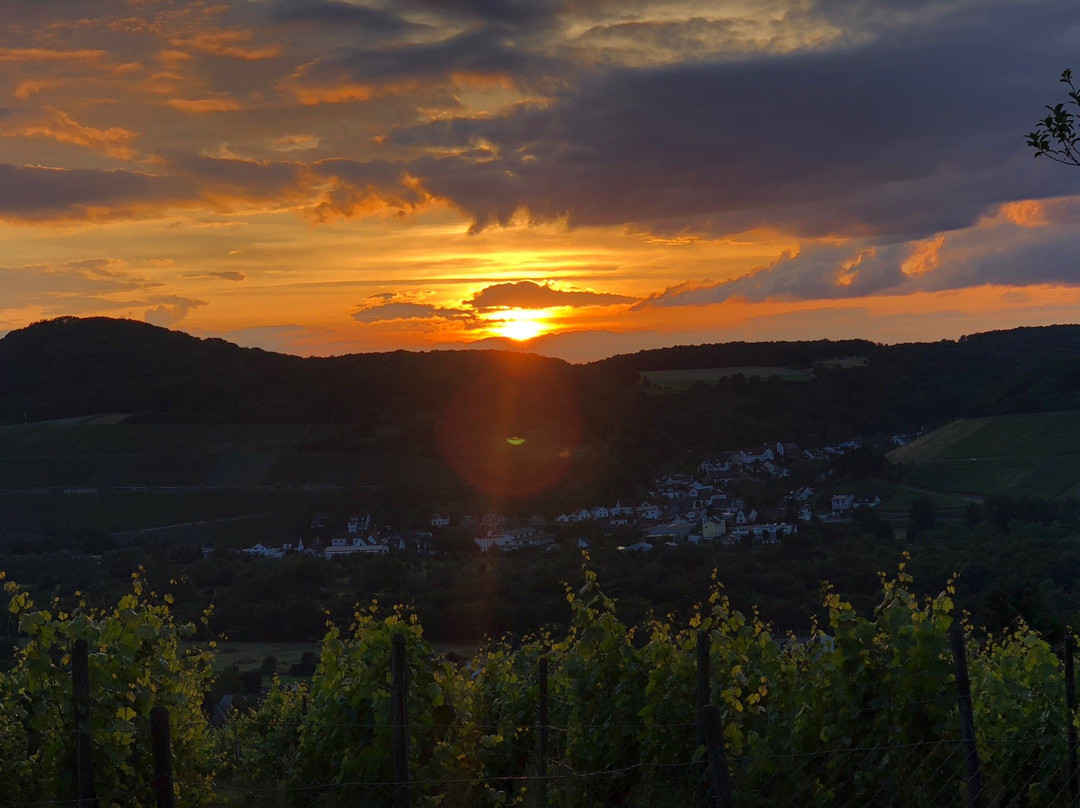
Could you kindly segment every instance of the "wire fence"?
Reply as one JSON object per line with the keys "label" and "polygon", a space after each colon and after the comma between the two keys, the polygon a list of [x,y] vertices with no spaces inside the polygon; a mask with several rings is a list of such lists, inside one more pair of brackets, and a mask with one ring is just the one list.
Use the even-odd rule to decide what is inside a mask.
{"label": "wire fence", "polygon": [[[438,742],[423,737],[407,718],[408,684],[403,661],[395,662],[389,696],[398,710],[389,721],[327,719],[323,713],[309,712],[307,697],[290,702],[295,713],[264,713],[267,725],[251,724],[230,749],[227,742],[234,725],[212,730],[203,715],[187,716],[161,728],[149,722],[152,769],[132,774],[138,785],[103,795],[73,772],[73,796],[31,799],[0,793],[0,808],[209,805],[300,808],[521,805],[525,808],[616,806],[662,808],[761,808],[790,805],[811,808],[1037,808],[1078,808],[1076,718],[1071,644],[1066,646],[1066,687],[1072,694],[1059,712],[1039,717],[1045,732],[1026,734],[1006,715],[981,715],[978,727],[972,723],[971,695],[960,667],[964,643],[957,642],[956,690],[909,699],[871,698],[858,706],[778,705],[761,710],[754,732],[733,740],[718,722],[720,713],[709,697],[709,667],[699,667],[697,703],[680,702],[685,720],[661,720],[599,709],[609,694],[548,692],[545,659],[535,703],[518,702],[516,708],[453,716],[438,728]],[[212,758],[200,767],[172,761],[169,732],[182,736],[191,729],[211,735]],[[111,735],[145,739],[142,725],[97,731],[91,741],[103,746]],[[80,731],[72,729],[72,761],[79,758]],[[1010,694],[1019,706],[1030,695],[1018,690]],[[320,752],[319,742],[332,736],[336,745]],[[316,756],[301,766],[301,752]],[[792,711],[814,718],[801,723]]]}

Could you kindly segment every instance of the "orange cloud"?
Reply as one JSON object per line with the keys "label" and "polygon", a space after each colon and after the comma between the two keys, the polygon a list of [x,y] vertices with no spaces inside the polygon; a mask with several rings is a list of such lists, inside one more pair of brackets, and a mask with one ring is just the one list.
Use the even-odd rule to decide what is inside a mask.
{"label": "orange cloud", "polygon": [[139,88],[146,92],[157,95],[173,95],[188,79],[184,76],[174,72],[162,71],[152,75],[140,83]]}
{"label": "orange cloud", "polygon": [[515,84],[511,77],[503,74],[485,74],[478,72],[458,71],[451,74],[444,80],[432,81],[416,78],[400,78],[376,82],[362,82],[343,76],[336,78],[314,79],[309,76],[309,65],[301,68],[278,86],[281,90],[291,95],[297,102],[306,106],[366,101],[378,97],[417,95],[441,86],[459,90],[469,89],[496,90],[514,89]]}
{"label": "orange cloud", "polygon": [[7,127],[4,131],[5,135],[10,136],[51,139],[59,142],[83,147],[122,160],[129,160],[136,156],[131,144],[137,136],[135,132],[119,127],[103,129],[81,124],[61,110],[49,110],[49,117],[36,121]]}
{"label": "orange cloud", "polygon": [[14,97],[23,100],[39,92],[54,89],[65,85],[69,83],[67,79],[53,78],[40,78],[38,79],[28,79],[23,81],[18,84],[14,92]]}
{"label": "orange cloud", "polygon": [[249,44],[254,38],[254,31],[242,29],[219,30],[202,31],[185,38],[174,38],[169,41],[175,47],[195,49],[212,55],[229,57],[249,61],[255,61],[280,57],[283,52],[282,46],[277,44],[259,46]]}
{"label": "orange cloud", "polygon": [[226,97],[214,97],[199,99],[171,99],[167,102],[169,106],[185,112],[200,114],[218,112],[236,111],[242,108],[241,104],[234,99]]}
{"label": "orange cloud", "polygon": [[321,142],[320,138],[314,135],[303,134],[299,135],[287,135],[271,139],[267,141],[267,145],[274,150],[283,152],[306,151],[318,148]]}
{"label": "orange cloud", "polygon": [[346,81],[339,84],[317,85],[313,86],[298,84],[290,84],[285,87],[301,105],[312,106],[327,103],[332,104],[363,101],[369,100],[375,92],[371,85],[355,83]]}
{"label": "orange cloud", "polygon": [[1044,226],[1048,223],[1046,207],[1040,200],[1024,200],[1001,204],[999,211],[1000,215],[1010,222],[1020,227],[1035,228]]}
{"label": "orange cloud", "polygon": [[940,251],[945,242],[945,234],[941,234],[931,239],[915,243],[908,258],[901,263],[901,270],[908,276],[920,275],[937,269],[939,263]]}
{"label": "orange cloud", "polygon": [[167,49],[159,51],[156,55],[157,60],[163,64],[171,67],[178,64],[191,61],[194,57],[189,53],[185,51]]}
{"label": "orange cloud", "polygon": [[62,51],[39,48],[0,48],[0,62],[11,63],[73,61],[96,61],[106,56],[106,51],[87,49]]}

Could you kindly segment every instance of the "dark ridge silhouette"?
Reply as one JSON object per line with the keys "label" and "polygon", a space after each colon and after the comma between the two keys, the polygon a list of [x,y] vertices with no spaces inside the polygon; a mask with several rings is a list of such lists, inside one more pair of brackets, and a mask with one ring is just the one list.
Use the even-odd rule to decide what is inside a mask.
{"label": "dark ridge silhouette", "polygon": [[[627,479],[631,468],[648,468],[688,450],[708,451],[770,440],[817,442],[935,423],[955,417],[1080,407],[1080,325],[1025,328],[972,335],[953,341],[884,346],[863,340],[745,343],[687,346],[623,355],[581,366],[535,355],[496,351],[391,352],[309,359],[240,347],[219,339],[204,339],[129,320],[63,317],[11,332],[0,341],[0,423],[16,423],[124,412],[130,422],[203,423],[317,423],[346,425],[336,450],[473,458],[476,463],[491,462],[491,446],[514,435],[530,439],[529,449],[573,450],[578,471],[588,465],[591,479]],[[779,366],[808,368],[803,381],[734,376],[679,392],[642,387],[639,370]],[[828,359],[864,355],[866,364],[849,368],[821,363]],[[496,474],[496,470],[470,467],[463,474]],[[507,478],[498,485],[525,485],[524,478]],[[549,474],[550,468],[529,467],[526,473]]]}
{"label": "dark ridge silhouette", "polygon": [[697,345],[645,350],[632,354],[617,355],[593,364],[618,367],[636,371],[646,371],[735,367],[781,367],[808,368],[817,362],[845,357],[865,356],[877,347],[875,343],[865,340],[817,340],[811,341],[739,342]]}

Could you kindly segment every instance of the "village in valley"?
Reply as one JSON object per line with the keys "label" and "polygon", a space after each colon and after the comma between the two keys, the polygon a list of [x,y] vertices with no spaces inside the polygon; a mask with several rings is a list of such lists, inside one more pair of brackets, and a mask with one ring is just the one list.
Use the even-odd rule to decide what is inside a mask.
{"label": "village in valley", "polygon": [[[241,551],[254,558],[282,558],[294,552],[330,559],[347,556],[382,555],[410,550],[424,556],[439,552],[441,536],[453,529],[467,534],[480,552],[537,549],[552,552],[567,546],[588,550],[597,535],[632,537],[617,547],[625,553],[647,553],[659,546],[688,542],[740,546],[777,544],[811,520],[836,521],[849,520],[857,507],[875,508],[882,503],[879,495],[859,497],[830,486],[834,461],[863,447],[863,441],[855,439],[815,449],[805,449],[791,443],[777,443],[717,454],[701,462],[693,473],[667,473],[655,479],[644,502],[621,498],[613,504],[600,503],[557,514],[535,513],[526,518],[512,519],[498,512],[465,513],[456,518],[444,513],[433,513],[424,529],[403,530],[375,524],[370,512],[354,512],[336,521],[330,512],[314,513],[305,536],[274,546],[258,543]],[[777,508],[757,510],[736,494],[740,481],[775,482],[790,478],[789,467],[796,462],[813,463],[819,470],[815,485],[801,485],[786,492]],[[911,439],[908,435],[893,435],[888,442],[899,447]]]}

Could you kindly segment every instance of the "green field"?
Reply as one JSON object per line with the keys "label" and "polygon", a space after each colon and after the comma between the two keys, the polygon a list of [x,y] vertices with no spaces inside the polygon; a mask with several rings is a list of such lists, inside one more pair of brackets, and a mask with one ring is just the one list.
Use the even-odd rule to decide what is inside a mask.
{"label": "green field", "polygon": [[274,656],[278,661],[277,669],[284,673],[293,665],[299,663],[304,653],[309,651],[319,654],[320,648],[318,643],[275,642],[237,642],[223,641],[218,644],[215,654],[215,667],[220,670],[236,665],[241,670],[249,670],[258,669],[266,657]]}
{"label": "green field", "polygon": [[906,466],[908,479],[914,484],[937,490],[975,493],[983,495],[1002,494],[1060,499],[1080,495],[1080,412],[1057,412],[990,417],[956,421],[888,454],[891,462]]}
{"label": "green field", "polygon": [[857,483],[844,489],[859,496],[869,496],[877,493],[883,500],[878,509],[879,514],[890,516],[902,514],[905,519],[914,501],[927,498],[931,500],[939,511],[961,509],[969,503],[972,499],[956,493],[924,490],[915,486],[871,480],[861,484]]}

